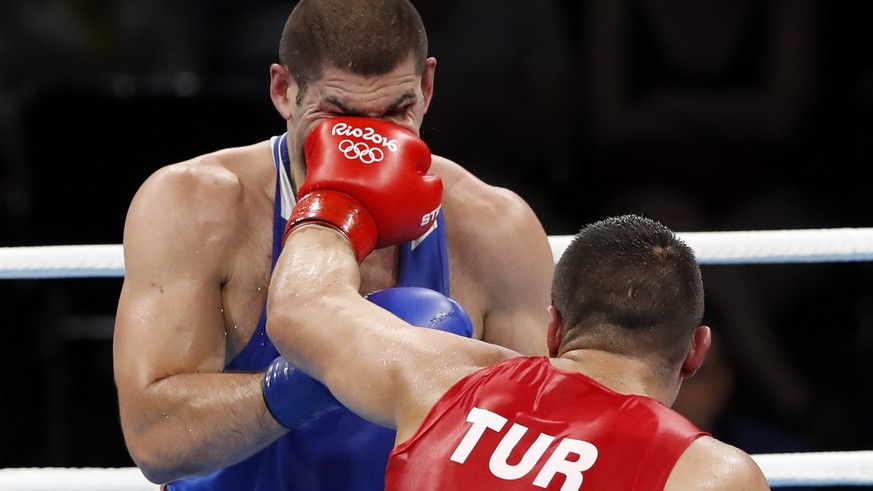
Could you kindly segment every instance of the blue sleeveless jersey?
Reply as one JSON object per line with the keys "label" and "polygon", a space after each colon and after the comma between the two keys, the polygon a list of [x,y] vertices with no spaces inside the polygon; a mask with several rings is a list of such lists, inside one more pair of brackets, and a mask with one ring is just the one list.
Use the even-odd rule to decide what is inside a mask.
{"label": "blue sleeveless jersey", "polygon": [[[165,489],[172,491],[202,491],[206,490],[237,491],[313,491],[326,490],[383,491],[388,456],[394,445],[395,431],[368,422],[346,409],[329,413],[299,429],[292,430],[259,452],[244,461],[208,475],[169,483]],[[440,212],[434,229],[418,242],[402,244],[398,286],[413,286],[429,288],[449,296],[448,259],[443,216]],[[278,257],[286,222],[295,201],[289,177],[290,173],[285,135],[270,139],[277,172],[273,227],[273,267]],[[257,328],[252,338],[239,355],[225,367],[225,371],[246,372],[263,371],[278,354],[265,331],[266,313],[262,312]]]}

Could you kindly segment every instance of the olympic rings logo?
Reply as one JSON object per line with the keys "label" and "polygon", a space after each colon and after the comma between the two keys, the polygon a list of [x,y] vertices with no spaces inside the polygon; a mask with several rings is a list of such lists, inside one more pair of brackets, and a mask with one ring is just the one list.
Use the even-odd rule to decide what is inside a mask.
{"label": "olympic rings logo", "polygon": [[396,140],[388,138],[376,132],[375,128],[369,127],[359,128],[348,124],[344,122],[340,122],[333,126],[331,130],[331,134],[337,136],[347,136],[368,141],[396,153],[398,144]]}
{"label": "olympic rings logo", "polygon": [[384,152],[379,148],[374,148],[363,142],[354,143],[353,141],[347,139],[341,141],[338,146],[338,149],[346,158],[351,160],[358,159],[363,163],[368,165],[373,163],[382,161],[384,158]]}

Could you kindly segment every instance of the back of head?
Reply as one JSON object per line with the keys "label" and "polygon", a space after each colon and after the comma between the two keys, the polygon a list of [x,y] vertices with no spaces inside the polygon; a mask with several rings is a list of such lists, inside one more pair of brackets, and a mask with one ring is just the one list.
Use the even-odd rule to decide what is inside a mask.
{"label": "back of head", "polygon": [[360,75],[379,75],[387,73],[412,56],[419,74],[423,71],[427,54],[427,36],[419,13],[408,0],[301,0],[294,9],[286,22],[279,48],[280,63],[289,69],[302,91],[311,83],[320,79],[325,66],[331,66]]}
{"label": "back of head", "polygon": [[693,251],[670,230],[658,222],[634,214],[604,220],[586,226],[575,236],[557,264],[552,287],[552,302],[564,319],[564,334],[562,351],[571,348],[600,349],[627,355],[661,360],[671,365],[681,361],[703,316],[704,298],[701,274]]}

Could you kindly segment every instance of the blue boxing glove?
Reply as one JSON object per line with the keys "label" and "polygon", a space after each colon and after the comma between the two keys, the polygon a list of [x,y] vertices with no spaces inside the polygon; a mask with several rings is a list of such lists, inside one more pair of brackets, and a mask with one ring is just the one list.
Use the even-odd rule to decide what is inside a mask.
{"label": "blue boxing glove", "polygon": [[264,399],[267,407],[272,416],[282,425],[290,429],[298,428],[326,413],[338,408],[342,407],[325,385],[289,363],[280,355],[272,361],[266,370],[262,386]]}
{"label": "blue boxing glove", "polygon": [[394,287],[377,291],[369,294],[365,297],[375,304],[391,312],[410,324],[421,327],[454,333],[469,338],[473,336],[473,326],[469,316],[463,308],[455,301],[434,290],[417,287]]}

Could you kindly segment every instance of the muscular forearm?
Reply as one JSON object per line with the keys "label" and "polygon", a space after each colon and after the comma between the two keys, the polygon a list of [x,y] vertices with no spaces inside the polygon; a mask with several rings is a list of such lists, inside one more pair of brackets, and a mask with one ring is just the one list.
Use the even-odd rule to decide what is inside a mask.
{"label": "muscular forearm", "polygon": [[148,479],[159,484],[192,476],[206,474],[240,461],[260,450],[286,431],[271,417],[264,404],[261,385],[264,374],[214,373],[176,375],[154,382],[145,390],[142,398],[148,400],[148,404],[133,405],[122,402],[122,420],[129,450],[135,461]]}
{"label": "muscular forearm", "polygon": [[267,331],[280,353],[309,373],[314,369],[312,362],[315,358],[304,355],[318,350],[317,346],[331,345],[333,340],[332,330],[324,328],[335,323],[336,303],[346,306],[347,302],[362,301],[358,291],[360,280],[358,265],[347,241],[335,231],[319,226],[308,226],[296,231],[288,237],[285,248],[277,264],[271,284],[268,299]]}

